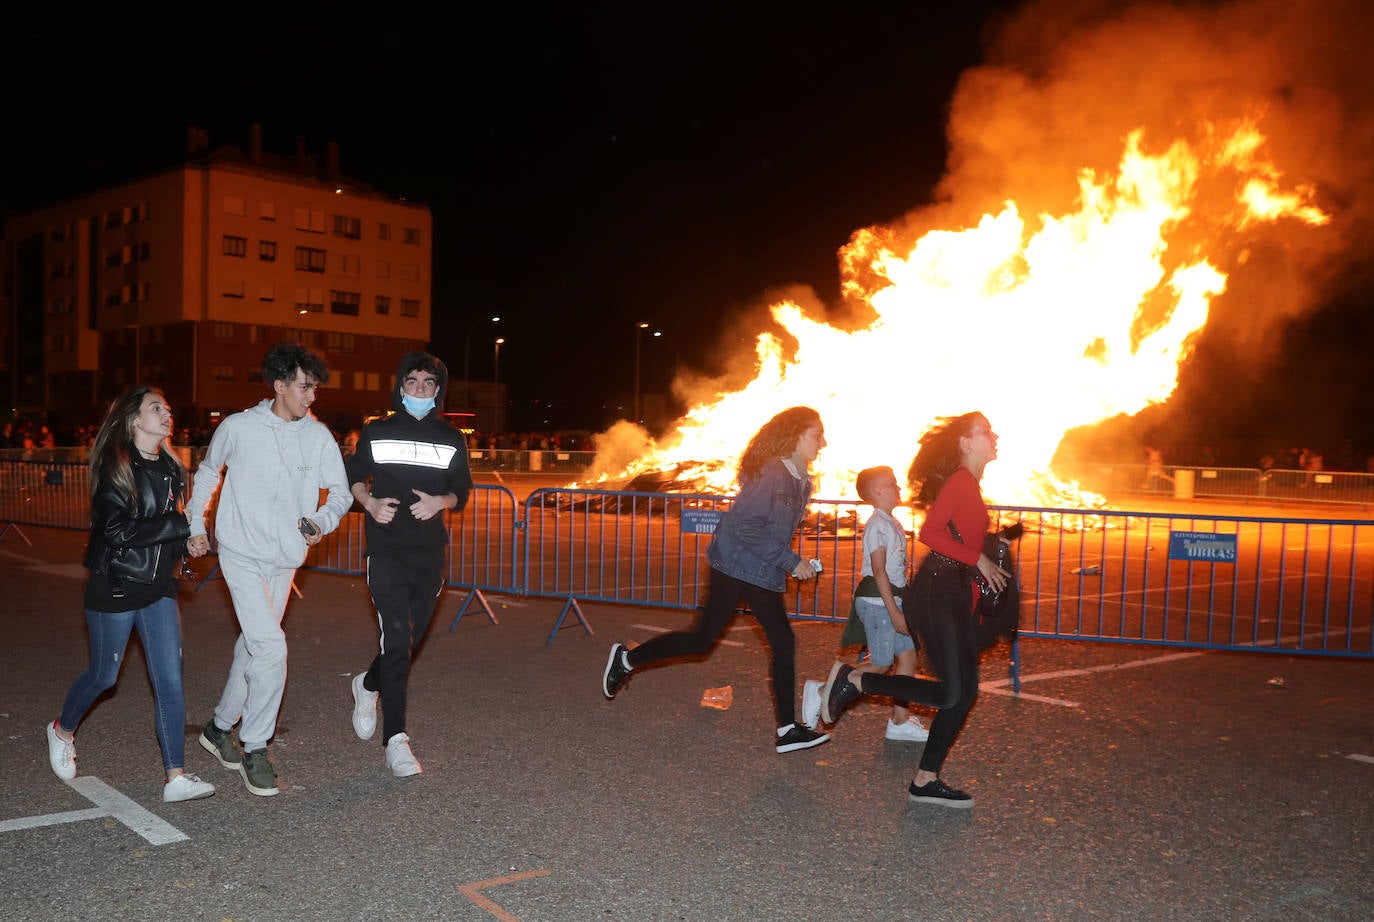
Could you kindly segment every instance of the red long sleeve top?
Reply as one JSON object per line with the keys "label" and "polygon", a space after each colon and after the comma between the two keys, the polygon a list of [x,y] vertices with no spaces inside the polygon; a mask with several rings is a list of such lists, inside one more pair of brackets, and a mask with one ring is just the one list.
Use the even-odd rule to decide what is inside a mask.
{"label": "red long sleeve top", "polygon": [[[980,492],[978,481],[967,468],[960,466],[947,479],[927,513],[919,532],[919,540],[937,553],[975,567],[982,550],[983,538],[990,524],[990,518]],[[948,526],[952,520],[964,543],[955,540]]]}

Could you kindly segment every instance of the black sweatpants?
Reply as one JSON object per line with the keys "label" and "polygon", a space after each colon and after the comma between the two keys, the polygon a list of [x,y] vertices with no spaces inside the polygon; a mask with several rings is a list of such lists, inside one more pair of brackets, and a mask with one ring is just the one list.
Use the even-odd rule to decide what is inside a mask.
{"label": "black sweatpants", "polygon": [[380,692],[383,730],[381,741],[383,745],[393,736],[406,730],[407,687],[410,665],[431,621],[443,585],[444,569],[444,549],[431,552],[418,552],[404,559],[371,553],[367,559],[367,582],[378,617],[380,639],[378,652],[362,683],[367,690]]}
{"label": "black sweatpants", "polygon": [[954,564],[937,564],[929,556],[918,570],[910,591],[903,599],[903,611],[909,626],[918,636],[923,650],[938,679],[867,673],[862,676],[864,693],[891,697],[898,701],[937,708],[920,763],[921,770],[939,773],[956,737],[964,725],[978,693],[979,679],[979,654],[972,612],[971,585]]}
{"label": "black sweatpants", "polygon": [[742,598],[748,605],[750,612],[764,630],[770,650],[774,705],[779,728],[795,723],[795,637],[787,617],[782,593],[769,590],[725,574],[711,568],[707,601],[691,628],[686,631],[659,635],[630,651],[628,657],[632,669],[659,660],[708,652],[734,615],[737,604]]}

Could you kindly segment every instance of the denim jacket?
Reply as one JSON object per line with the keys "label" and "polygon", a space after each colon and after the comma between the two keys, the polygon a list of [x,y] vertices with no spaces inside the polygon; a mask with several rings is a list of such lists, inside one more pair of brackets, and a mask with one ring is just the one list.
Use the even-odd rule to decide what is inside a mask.
{"label": "denim jacket", "polygon": [[785,577],[794,570],[801,558],[792,548],[792,539],[804,515],[812,490],[810,478],[795,479],[779,458],[765,464],[758,478],[743,485],[740,492],[719,522],[707,553],[708,562],[716,570],[765,589],[780,592],[786,588]]}

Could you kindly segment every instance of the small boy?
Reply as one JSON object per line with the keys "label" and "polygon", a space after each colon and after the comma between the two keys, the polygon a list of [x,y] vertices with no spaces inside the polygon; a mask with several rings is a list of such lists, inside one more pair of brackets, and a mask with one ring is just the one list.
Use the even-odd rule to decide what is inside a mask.
{"label": "small boy", "polygon": [[[872,467],[860,472],[855,483],[860,498],[874,507],[874,512],[865,525],[862,540],[862,579],[855,591],[854,607],[863,628],[870,661],[855,668],[863,672],[885,672],[895,664],[894,675],[914,676],[917,656],[914,642],[902,613],[899,595],[907,580],[907,534],[891,513],[900,501],[900,488],[890,467]],[[886,740],[925,742],[929,732],[904,704],[895,704],[885,732]],[[804,683],[802,717],[807,726],[814,729],[820,720],[822,682],[809,680]]]}

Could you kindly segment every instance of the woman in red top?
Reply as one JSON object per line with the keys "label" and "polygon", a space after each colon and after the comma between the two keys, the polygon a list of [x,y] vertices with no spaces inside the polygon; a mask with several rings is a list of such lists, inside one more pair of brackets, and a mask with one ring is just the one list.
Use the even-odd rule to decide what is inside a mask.
{"label": "woman in red top", "polygon": [[822,695],[825,722],[833,723],[846,705],[865,693],[938,708],[918,770],[908,790],[912,801],[964,808],[972,807],[972,796],[945,785],[938,776],[952,743],[966,720],[978,692],[978,648],[973,613],[979,590],[969,575],[974,566],[995,592],[1002,589],[1011,575],[982,553],[982,541],[990,520],[978,486],[985,466],[997,457],[997,437],[981,412],[943,419],[921,437],[919,450],[907,474],[916,507],[927,510],[918,539],[929,548],[903,601],[903,610],[938,679],[856,672],[843,662],[834,664]]}

